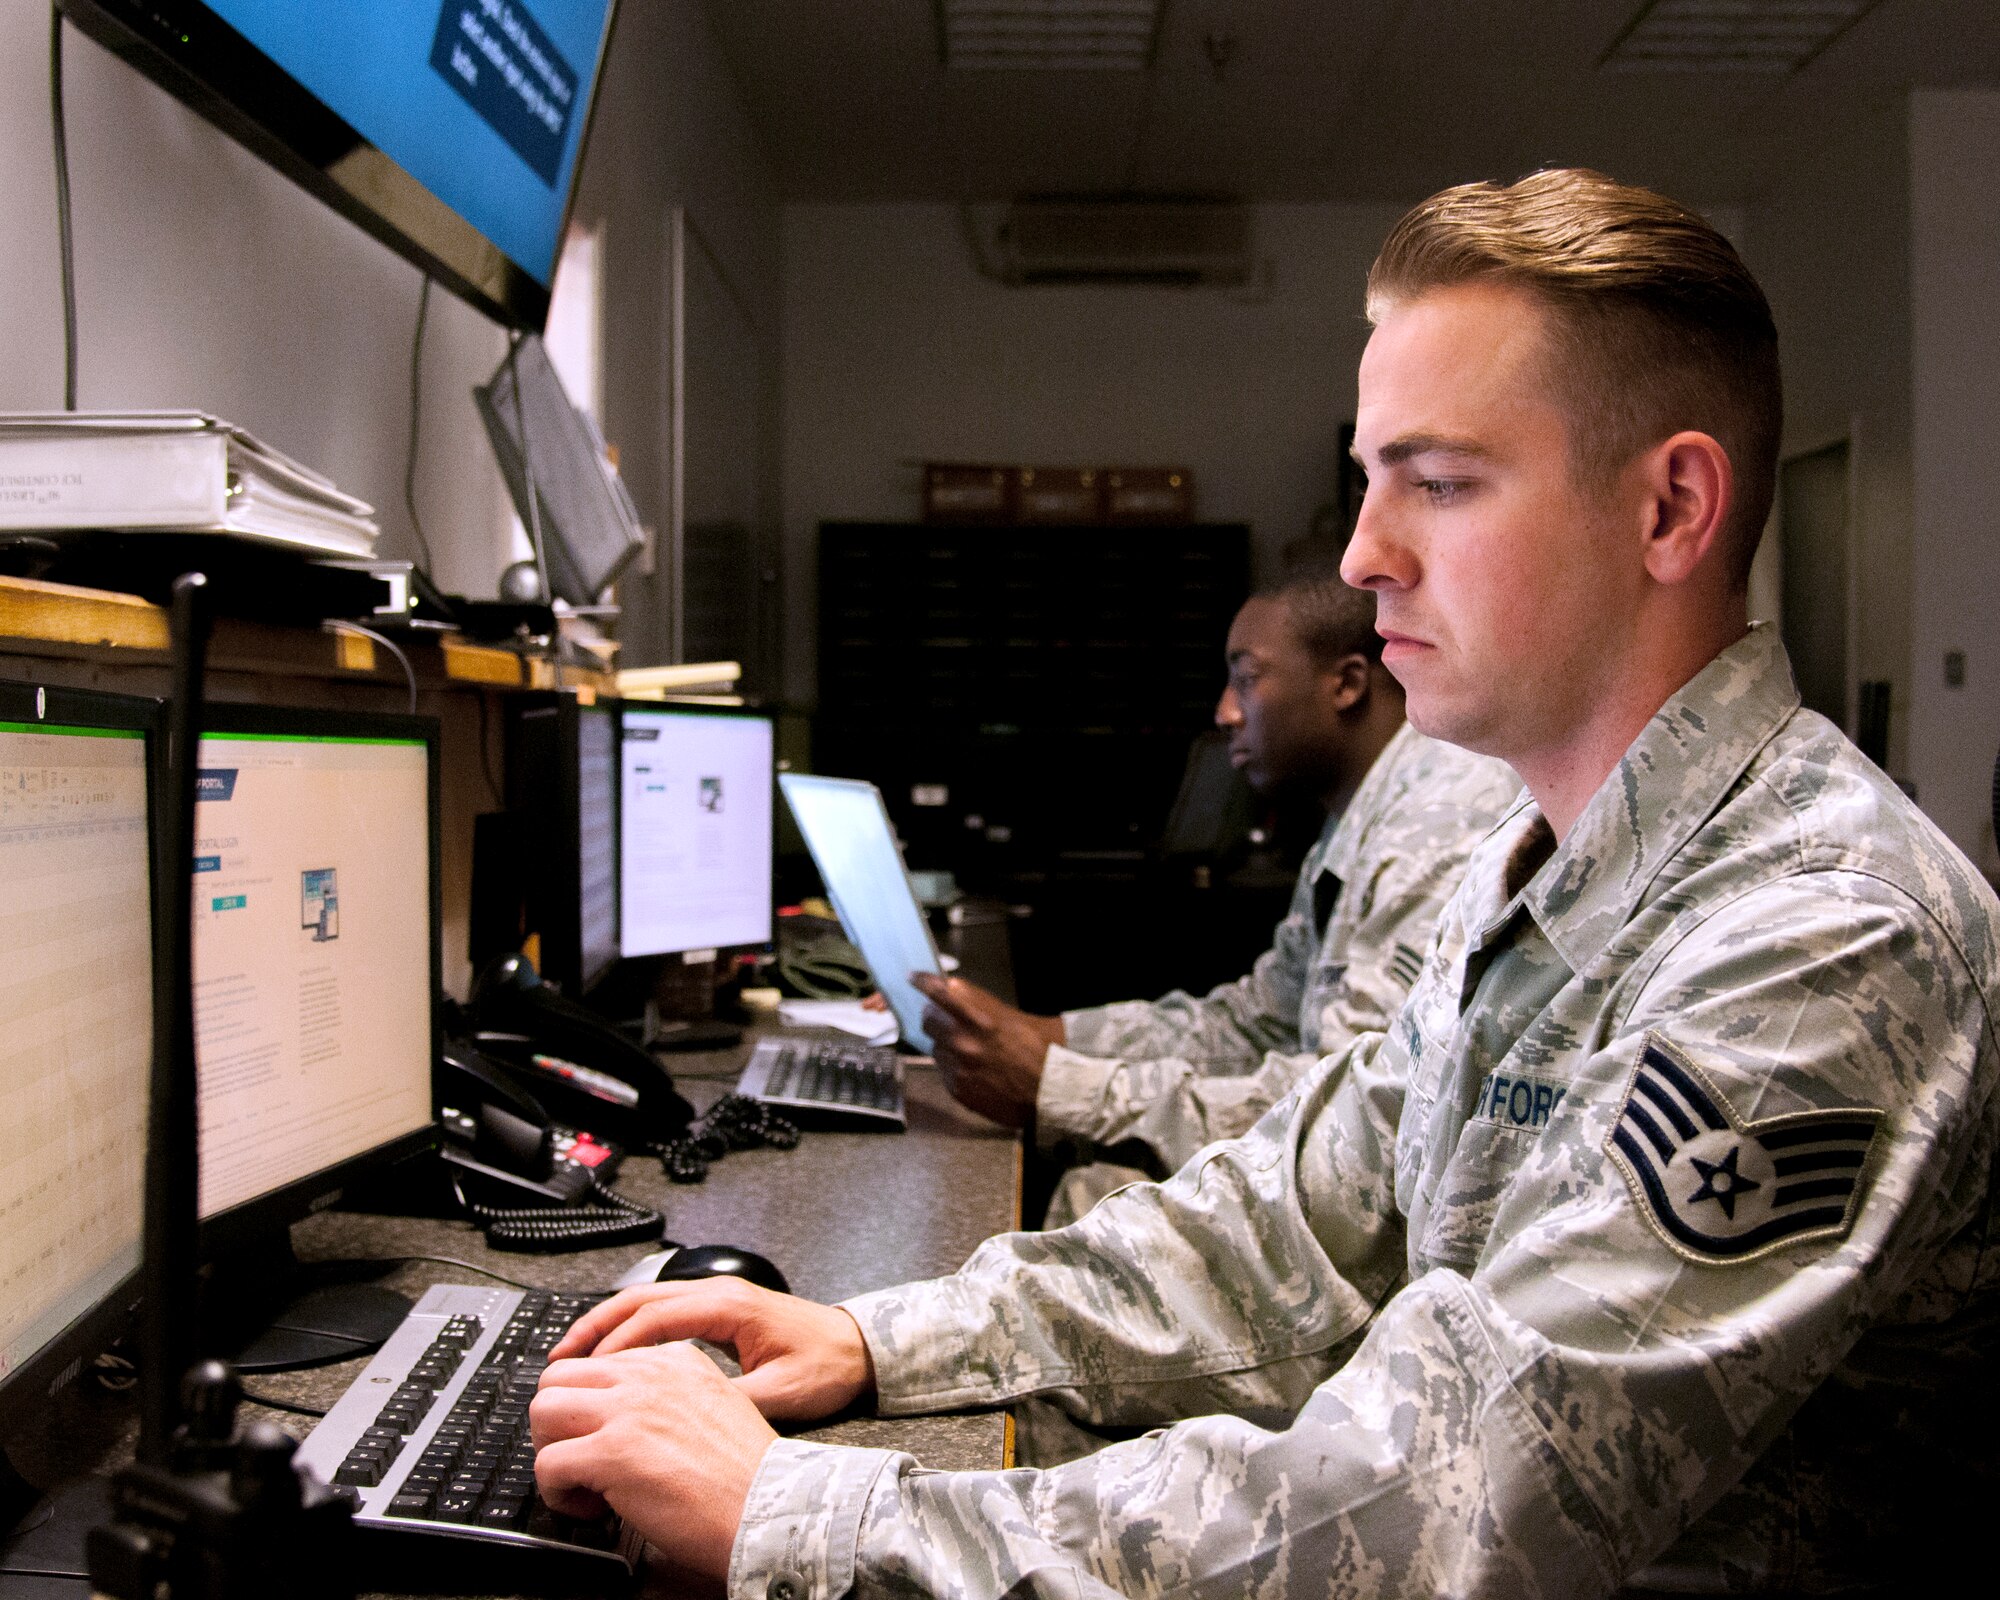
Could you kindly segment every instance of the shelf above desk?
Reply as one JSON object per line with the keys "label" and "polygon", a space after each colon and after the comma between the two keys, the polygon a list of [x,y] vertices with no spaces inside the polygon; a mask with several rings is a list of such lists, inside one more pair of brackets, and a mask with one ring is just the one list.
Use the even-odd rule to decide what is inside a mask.
{"label": "shelf above desk", "polygon": [[[166,612],[137,595],[0,576],[0,656],[76,660],[109,667],[163,667],[168,643]],[[225,618],[218,620],[211,653],[211,670],[374,683],[393,688],[404,684],[400,667],[370,640],[356,633],[274,626]],[[571,688],[588,697],[614,692],[615,678],[611,673],[558,664],[447,635],[414,634],[398,638],[416,673],[419,689],[526,689]]]}

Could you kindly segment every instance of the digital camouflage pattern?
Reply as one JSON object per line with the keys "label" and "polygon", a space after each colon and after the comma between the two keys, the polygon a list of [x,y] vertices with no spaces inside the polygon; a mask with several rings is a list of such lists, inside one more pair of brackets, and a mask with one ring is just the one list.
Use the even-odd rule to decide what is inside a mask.
{"label": "digital camouflage pattern", "polygon": [[[1559,847],[1527,800],[1475,852],[1412,997],[1389,1031],[1330,1059],[1245,1137],[1211,1147],[1165,1184],[1126,1188],[1067,1231],[989,1240],[955,1276],[850,1301],[876,1364],[882,1411],[906,1414],[1048,1394],[1089,1420],[1173,1425],[1049,1471],[932,1474],[896,1454],[780,1441],[762,1464],[733,1555],[732,1594],[755,1596],[782,1570],[807,1594],[1409,1596],[1599,1597],[1617,1590],[1795,1592],[1871,1583],[1900,1589],[1925,1558],[1974,1539],[1993,1497],[1994,1333],[2000,1274],[1989,1188],[1996,1147],[1996,901],[1965,860],[1828,722],[1800,708],[1781,647],[1762,629],[1722,653],[1651,720]],[[1852,1179],[1837,1225],[1750,1250],[1719,1198],[1696,1200],[1691,1155],[1773,1180],[1772,1131],[1842,1125],[1785,1184]],[[1689,1070],[1738,1138],[1722,1140],[1662,1073],[1686,1131],[1640,1082],[1662,1059]],[[1620,1140],[1638,1103],[1662,1135],[1644,1162],[1668,1181],[1655,1196]],[[1675,1234],[1675,1215],[1699,1221],[1707,1247]],[[1847,1138],[1862,1164],[1827,1166]]]}
{"label": "digital camouflage pattern", "polygon": [[1160,1175],[1174,1171],[1206,1144],[1245,1132],[1326,1055],[1337,1053],[1362,1034],[1384,1030],[1408,996],[1445,904],[1459,880],[1469,853],[1520,793],[1520,781],[1505,764],[1426,737],[1405,724],[1384,747],[1339,817],[1331,818],[1302,867],[1287,915],[1250,974],[1197,999],[1182,992],[1064,1014],[1069,1045],[1049,1048],[1037,1100],[1037,1138],[1045,1146],[1097,1150],[1139,1145]]}

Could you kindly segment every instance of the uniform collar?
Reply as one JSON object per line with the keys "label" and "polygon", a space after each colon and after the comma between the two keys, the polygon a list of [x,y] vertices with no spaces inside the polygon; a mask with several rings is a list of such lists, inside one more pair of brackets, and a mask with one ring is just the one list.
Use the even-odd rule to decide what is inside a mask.
{"label": "uniform collar", "polygon": [[1801,704],[1787,656],[1773,628],[1760,624],[1720,653],[1655,714],[1586,805],[1569,835],[1518,894],[1503,903],[1509,860],[1533,832],[1547,825],[1531,800],[1501,827],[1466,885],[1479,927],[1474,943],[1483,946],[1524,906],[1572,972],[1582,972],[1630,919],[1656,876],[1718,808],[1752,761]]}
{"label": "uniform collar", "polygon": [[1345,809],[1330,819],[1317,847],[1320,857],[1314,877],[1329,873],[1346,883],[1353,875],[1357,857],[1372,818],[1380,814],[1400,779],[1405,755],[1413,750],[1419,736],[1406,721],[1385,745],[1358,786]]}

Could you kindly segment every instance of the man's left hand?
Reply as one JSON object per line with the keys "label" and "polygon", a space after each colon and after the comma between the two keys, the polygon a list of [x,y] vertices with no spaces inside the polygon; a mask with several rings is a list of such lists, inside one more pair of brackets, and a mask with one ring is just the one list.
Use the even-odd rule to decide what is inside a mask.
{"label": "man's left hand", "polygon": [[1033,1117],[1045,1058],[1050,1045],[1064,1042],[1066,1029],[1061,1017],[1043,1017],[1021,1011],[966,980],[913,973],[911,982],[929,1002],[921,1023],[933,1042],[933,1053],[948,1091],[969,1108],[1009,1127],[1026,1127]]}
{"label": "man's left hand", "polygon": [[678,1343],[550,1364],[530,1408],[538,1481],[545,1501],[561,1515],[598,1516],[607,1504],[646,1537],[672,1565],[705,1578],[724,1579],[751,1485],[775,1433],[750,1401],[705,1353],[690,1343]]}

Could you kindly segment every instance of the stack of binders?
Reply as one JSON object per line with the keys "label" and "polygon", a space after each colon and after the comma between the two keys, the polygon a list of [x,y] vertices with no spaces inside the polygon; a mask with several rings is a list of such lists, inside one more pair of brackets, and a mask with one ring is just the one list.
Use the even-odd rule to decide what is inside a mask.
{"label": "stack of binders", "polygon": [[227,534],[320,557],[372,558],[379,531],[372,506],[340,491],[331,480],[275,450],[240,428],[204,413],[168,411],[0,413],[0,532],[55,534],[94,531]]}

